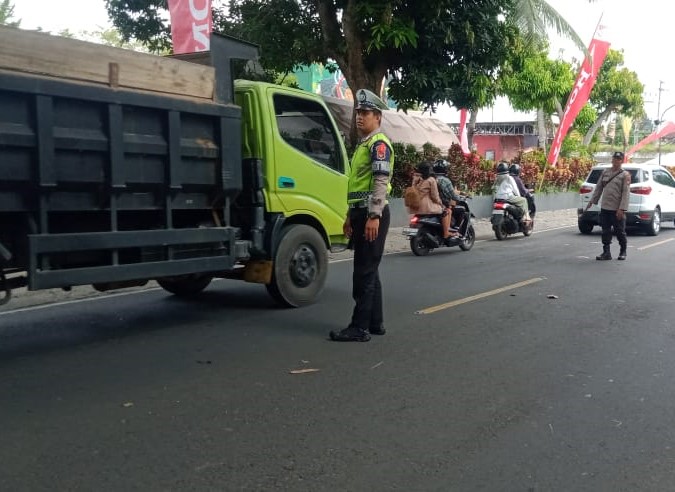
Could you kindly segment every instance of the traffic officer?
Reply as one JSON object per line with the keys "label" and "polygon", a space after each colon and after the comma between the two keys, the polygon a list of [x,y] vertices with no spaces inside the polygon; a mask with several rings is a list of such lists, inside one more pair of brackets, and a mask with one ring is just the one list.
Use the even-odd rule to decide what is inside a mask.
{"label": "traffic officer", "polygon": [[628,210],[631,178],[630,174],[621,168],[624,158],[623,152],[614,152],[612,159],[612,167],[605,169],[599,178],[592,196],[587,206],[586,212],[593,204],[597,204],[602,195],[599,223],[602,228],[602,234],[603,254],[596,256],[596,260],[612,260],[610,247],[612,240],[612,227],[620,246],[619,260],[626,260],[627,240],[625,229],[626,218],[624,213]]}
{"label": "traffic officer", "polygon": [[330,339],[336,341],[357,341],[366,342],[370,340],[370,335],[384,335],[382,292],[378,269],[383,254],[386,237],[390,222],[390,213],[387,201],[387,195],[391,187],[390,183],[393,172],[394,158],[393,148],[389,139],[380,129],[382,118],[382,111],[388,109],[385,103],[375,94],[365,89],[361,89],[356,92],[356,126],[361,138],[352,157],[348,188],[348,212],[343,226],[344,234],[350,238],[354,254],[353,288],[352,293],[355,303],[351,321],[347,328],[339,331],[334,330],[330,332]]}

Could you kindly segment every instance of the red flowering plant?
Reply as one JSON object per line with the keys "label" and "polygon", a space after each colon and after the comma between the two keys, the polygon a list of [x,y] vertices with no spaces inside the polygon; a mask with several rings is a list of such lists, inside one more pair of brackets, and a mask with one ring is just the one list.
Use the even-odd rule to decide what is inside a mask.
{"label": "red flowering plant", "polygon": [[[495,168],[497,163],[484,159],[475,152],[465,155],[459,145],[453,144],[444,157],[439,148],[427,143],[420,152],[413,146],[394,142],[395,166],[392,181],[393,188],[392,196],[401,197],[406,187],[410,186],[415,167],[424,160],[431,161],[445,157],[449,164],[449,177],[458,190],[472,194],[491,194],[496,175]],[[522,153],[510,162],[517,162],[521,167],[521,178],[526,186],[545,192],[569,191],[578,188],[594,164],[592,158],[582,157],[560,158],[555,168],[546,163],[546,155],[542,149]]]}
{"label": "red flowering plant", "polygon": [[460,190],[474,194],[489,194],[495,179],[495,172],[492,163],[483,159],[475,152],[465,155],[459,145],[453,144],[449,149],[447,159],[449,163],[449,177],[455,187]]}

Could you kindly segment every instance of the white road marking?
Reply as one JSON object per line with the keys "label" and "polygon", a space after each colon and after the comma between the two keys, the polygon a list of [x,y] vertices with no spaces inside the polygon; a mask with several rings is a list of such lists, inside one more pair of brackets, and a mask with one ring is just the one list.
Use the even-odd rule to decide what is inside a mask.
{"label": "white road marking", "polygon": [[415,314],[430,314],[457,306],[463,304],[498,294],[545,280],[545,277],[538,277],[520,282],[485,292],[446,303],[416,311]]}
{"label": "white road marking", "polygon": [[161,290],[159,287],[155,287],[138,291],[134,291],[95,296],[78,299],[50,303],[7,311],[1,311],[0,316],[25,312],[34,311],[42,309],[74,304],[112,298],[125,296]]}
{"label": "white road marking", "polygon": [[673,238],[671,238],[644,246],[637,248],[638,251],[641,251],[657,246],[670,242],[674,240]]}

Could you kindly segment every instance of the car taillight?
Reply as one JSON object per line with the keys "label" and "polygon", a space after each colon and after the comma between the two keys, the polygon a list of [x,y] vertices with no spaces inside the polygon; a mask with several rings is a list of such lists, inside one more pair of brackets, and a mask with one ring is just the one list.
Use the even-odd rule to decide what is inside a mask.
{"label": "car taillight", "polygon": [[590,193],[593,191],[593,187],[584,185],[584,186],[581,187],[579,191],[580,194],[585,194]]}
{"label": "car taillight", "polygon": [[630,192],[634,194],[643,195],[649,195],[653,189],[649,186],[640,186],[638,187],[630,188]]}

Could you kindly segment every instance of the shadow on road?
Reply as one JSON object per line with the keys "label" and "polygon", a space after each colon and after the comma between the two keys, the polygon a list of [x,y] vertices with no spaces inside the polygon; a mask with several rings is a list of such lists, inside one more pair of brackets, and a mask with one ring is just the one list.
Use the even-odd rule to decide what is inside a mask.
{"label": "shadow on road", "polygon": [[20,356],[57,350],[78,348],[84,345],[129,337],[139,337],[155,332],[171,334],[181,331],[191,332],[203,325],[212,326],[216,325],[223,330],[234,330],[242,319],[251,320],[266,315],[271,310],[284,311],[270,297],[262,286],[243,286],[239,283],[227,289],[217,282],[208,290],[192,298],[186,299],[168,295],[161,291],[139,292],[132,295],[116,297],[102,297],[72,304],[43,307],[39,309],[5,313],[0,318],[0,361]]}

